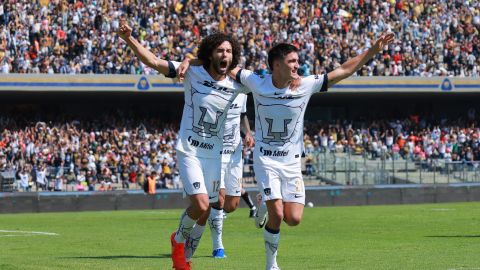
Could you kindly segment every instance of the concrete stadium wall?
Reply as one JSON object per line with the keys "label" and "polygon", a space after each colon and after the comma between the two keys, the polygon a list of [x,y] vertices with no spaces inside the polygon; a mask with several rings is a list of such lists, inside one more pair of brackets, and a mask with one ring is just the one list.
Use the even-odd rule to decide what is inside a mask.
{"label": "concrete stadium wall", "polygon": [[[62,212],[73,211],[135,210],[146,209],[165,209],[186,208],[187,200],[183,198],[183,194],[179,191],[166,190],[154,195],[147,195],[139,191],[95,192],[70,192],[54,193],[50,192],[28,193],[0,193],[0,213]],[[480,184],[456,184],[454,185],[409,185],[354,187],[341,186],[335,187],[308,187],[306,191],[306,202],[311,202],[316,206],[349,206],[372,205],[405,204],[461,202],[480,201]],[[251,188],[251,195],[255,196],[257,192]],[[246,207],[242,201],[241,206]]]}

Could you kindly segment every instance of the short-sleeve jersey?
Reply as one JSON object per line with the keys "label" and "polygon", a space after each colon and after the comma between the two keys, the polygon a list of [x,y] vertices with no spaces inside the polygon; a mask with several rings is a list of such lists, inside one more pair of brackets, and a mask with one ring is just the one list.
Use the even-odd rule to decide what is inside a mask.
{"label": "short-sleeve jersey", "polygon": [[241,93],[237,97],[232,104],[229,109],[225,123],[225,129],[224,134],[223,141],[222,162],[227,162],[231,160],[231,156],[238,151],[242,151],[243,146],[241,138],[240,133],[241,114],[246,112],[247,95]]}
{"label": "short-sleeve jersey", "polygon": [[264,162],[273,162],[285,164],[293,164],[300,161],[303,149],[304,114],[311,95],[318,92],[323,92],[327,90],[328,82],[327,75],[313,75],[302,78],[299,87],[293,91],[289,88],[279,89],[274,86],[272,82],[272,75],[259,76],[248,70],[241,70],[236,78],[253,93],[255,108],[255,142],[254,157]]}
{"label": "short-sleeve jersey", "polygon": [[[185,102],[183,112],[179,133],[179,138],[176,145],[176,150],[186,154],[199,157],[218,158],[223,149],[224,132],[225,122],[229,108],[231,108],[239,93],[244,93],[248,90],[240,84],[228,76],[223,81],[215,81],[205,69],[203,66],[190,66],[185,75],[184,86],[184,98]],[[175,68],[179,66],[180,62],[171,62]]]}

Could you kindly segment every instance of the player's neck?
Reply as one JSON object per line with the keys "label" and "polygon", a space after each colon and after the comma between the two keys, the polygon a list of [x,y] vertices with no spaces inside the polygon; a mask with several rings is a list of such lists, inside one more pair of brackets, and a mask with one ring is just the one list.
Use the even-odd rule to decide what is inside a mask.
{"label": "player's neck", "polygon": [[272,75],[272,83],[276,88],[281,89],[287,88],[290,85],[291,81],[290,79],[287,79],[281,76],[281,74],[273,72]]}
{"label": "player's neck", "polygon": [[225,79],[226,77],[226,75],[224,75],[217,73],[213,67],[211,66],[207,69],[206,70],[212,78],[213,79],[216,81],[221,81]]}

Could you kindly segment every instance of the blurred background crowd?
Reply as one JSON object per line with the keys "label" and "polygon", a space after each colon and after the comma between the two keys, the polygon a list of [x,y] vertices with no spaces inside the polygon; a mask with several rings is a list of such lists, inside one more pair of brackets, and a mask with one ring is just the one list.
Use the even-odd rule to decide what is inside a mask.
{"label": "blurred background crowd", "polygon": [[381,33],[388,31],[396,32],[396,42],[357,73],[362,76],[478,76],[480,71],[479,46],[478,35],[480,27],[480,1],[389,0],[385,1],[367,0],[303,1],[281,0],[204,1],[192,0],[124,0],[120,1],[80,0],[8,0],[0,2],[0,73],[54,73],[75,74],[84,73],[107,74],[150,74],[155,72],[142,64],[115,34],[123,18],[133,27],[135,37],[162,59],[179,60],[186,56],[195,56],[201,37],[216,31],[224,31],[237,37],[242,46],[242,65],[262,73],[267,72],[266,59],[268,49],[274,44],[280,42],[290,42],[299,48],[302,66],[300,71],[303,75],[324,73],[337,67],[347,59],[367,50]]}

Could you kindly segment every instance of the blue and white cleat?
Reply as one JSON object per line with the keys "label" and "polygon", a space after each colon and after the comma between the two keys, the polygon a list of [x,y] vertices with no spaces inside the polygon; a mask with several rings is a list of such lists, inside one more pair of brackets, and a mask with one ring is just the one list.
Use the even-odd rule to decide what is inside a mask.
{"label": "blue and white cleat", "polygon": [[212,252],[212,256],[217,259],[222,259],[228,257],[225,254],[225,253],[224,249],[220,248],[221,249],[217,249]]}

